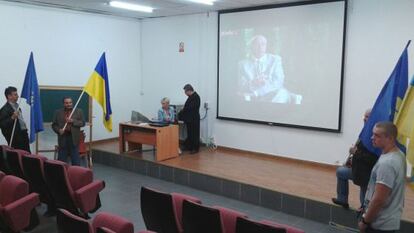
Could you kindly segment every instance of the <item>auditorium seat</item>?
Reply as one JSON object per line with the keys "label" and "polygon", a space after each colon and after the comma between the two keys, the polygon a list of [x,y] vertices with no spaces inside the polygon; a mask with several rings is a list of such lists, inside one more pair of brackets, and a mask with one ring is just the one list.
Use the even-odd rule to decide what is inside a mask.
{"label": "auditorium seat", "polygon": [[218,209],[220,212],[221,221],[223,225],[224,231],[224,233],[235,233],[236,225],[237,218],[248,218],[247,214],[234,210],[227,208],[219,206],[213,206],[213,208]]}
{"label": "auditorium seat", "polygon": [[6,174],[10,174],[10,171],[7,164],[6,159],[6,151],[12,149],[12,148],[6,145],[0,145],[0,171],[1,171]]}
{"label": "auditorium seat", "polygon": [[38,225],[39,221],[35,207],[40,203],[39,195],[34,193],[29,193],[29,186],[27,182],[15,176],[8,175],[3,177],[0,182],[0,232],[18,232],[31,229]]}
{"label": "auditorium seat", "polygon": [[270,225],[251,220],[244,218],[238,218],[236,222],[236,233],[286,233],[286,229],[282,228],[280,228]]}
{"label": "auditorium seat", "polygon": [[286,232],[289,233],[305,233],[305,231],[301,229],[297,228],[284,224],[282,224],[267,220],[262,220],[261,223],[276,227],[281,228],[287,229],[286,230]]}
{"label": "auditorium seat", "polygon": [[145,187],[141,187],[140,199],[141,203],[141,211],[144,222],[147,230],[156,232],[161,233],[180,233],[180,231],[173,204],[173,199],[172,195],[167,193],[161,192],[151,189]]}
{"label": "auditorium seat", "polygon": [[44,216],[51,216],[55,214],[56,208],[55,203],[50,190],[46,182],[44,170],[44,163],[47,159],[46,157],[38,155],[23,155],[22,158],[23,171],[25,175],[27,183],[29,183],[31,192],[39,193],[41,202],[42,202],[48,205],[48,209]]}
{"label": "auditorium seat", "polygon": [[5,173],[1,171],[0,172],[0,182],[5,175]]}
{"label": "auditorium seat", "polygon": [[223,228],[220,215],[220,211],[217,209],[209,207],[196,203],[190,201],[184,200],[183,205],[183,229],[185,233],[223,233]]}
{"label": "auditorium seat", "polygon": [[100,212],[91,222],[83,218],[73,214],[66,210],[62,209],[58,209],[57,214],[57,224],[59,233],[104,233],[133,233],[134,227],[132,223],[125,218],[108,213],[104,212]]}
{"label": "auditorium seat", "polygon": [[87,217],[88,213],[92,213],[99,209],[101,205],[99,196],[99,192],[103,190],[105,186],[104,181],[99,180],[93,181],[93,174],[91,169],[75,166],[70,166],[63,162],[55,160],[46,160],[44,163],[44,169],[46,181],[51,192],[57,208],[62,208],[80,216]]}
{"label": "auditorium seat", "polygon": [[201,204],[201,200],[198,198],[188,195],[180,193],[172,192],[174,193],[171,193],[173,201],[174,210],[177,224],[179,231],[179,232],[183,232],[182,221],[182,212],[183,202],[184,200],[188,200],[193,202]]}
{"label": "auditorium seat", "polygon": [[25,179],[22,167],[21,159],[22,155],[26,155],[31,154],[28,152],[23,150],[15,149],[7,149],[6,152],[6,160],[10,171],[10,175],[13,175],[20,178]]}

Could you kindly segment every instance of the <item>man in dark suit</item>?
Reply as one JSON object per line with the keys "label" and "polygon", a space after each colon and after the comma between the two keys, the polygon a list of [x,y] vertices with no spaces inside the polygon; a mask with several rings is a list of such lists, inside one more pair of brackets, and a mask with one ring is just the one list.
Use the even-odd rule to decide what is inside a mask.
{"label": "man in dark suit", "polygon": [[[5,89],[5,96],[7,101],[4,105],[0,110],[0,127],[3,135],[8,143],[9,145],[12,139],[12,147],[16,149],[21,149],[30,152],[30,148],[28,135],[27,130],[27,126],[23,118],[22,113],[17,103],[19,96],[15,87],[10,86]],[[14,125],[15,123],[15,128],[13,138],[11,138]]]}
{"label": "man in dark suit", "polygon": [[183,89],[184,89],[185,93],[188,97],[182,110],[178,114],[178,118],[183,121],[186,125],[187,129],[187,138],[185,141],[185,149],[190,150],[192,154],[199,152],[200,140],[200,116],[199,112],[200,104],[200,99],[199,95],[195,92],[193,88],[190,84],[186,84]]}
{"label": "man in dark suit", "polygon": [[80,129],[81,127],[85,126],[85,122],[82,110],[80,109],[75,109],[75,110],[70,118],[69,117],[73,109],[73,100],[69,97],[64,97],[63,100],[64,108],[55,111],[53,119],[52,128],[54,132],[58,135],[58,144],[59,148],[58,155],[58,160],[65,162],[67,162],[67,156],[70,155],[72,165],[80,165],[79,151]]}

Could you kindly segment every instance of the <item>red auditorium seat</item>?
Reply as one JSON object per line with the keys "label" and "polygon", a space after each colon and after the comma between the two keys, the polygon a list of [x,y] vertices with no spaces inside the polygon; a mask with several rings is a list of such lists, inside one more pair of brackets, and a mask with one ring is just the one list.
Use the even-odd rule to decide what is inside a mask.
{"label": "red auditorium seat", "polygon": [[21,159],[22,155],[26,155],[31,154],[28,152],[23,150],[15,149],[7,149],[6,152],[6,160],[8,165],[9,171],[10,169],[10,174],[20,178],[25,179],[24,174],[22,168],[22,164]]}
{"label": "red auditorium seat", "polygon": [[200,204],[185,200],[183,203],[183,229],[185,233],[223,233],[223,226],[221,221],[220,212],[218,209],[213,208],[205,206]]}
{"label": "red auditorium seat", "polygon": [[305,231],[301,229],[290,226],[289,225],[281,224],[272,221],[266,220],[261,221],[261,223],[268,225],[286,229],[286,232],[289,233],[305,233]]}
{"label": "red auditorium seat", "polygon": [[223,225],[224,231],[224,233],[235,233],[237,218],[246,218],[248,217],[247,214],[239,212],[238,211],[219,206],[213,206],[213,208],[218,209],[220,212],[221,220]]}
{"label": "red auditorium seat", "polygon": [[5,172],[4,174],[1,170],[0,173],[0,182],[5,175]]}
{"label": "red auditorium seat", "polygon": [[174,192],[172,193],[171,194],[173,199],[173,203],[175,214],[177,224],[179,231],[179,232],[183,232],[182,221],[182,212],[183,202],[184,200],[188,200],[196,203],[201,204],[201,200],[198,198],[188,195],[180,193],[176,193]]}
{"label": "red auditorium seat", "polygon": [[11,150],[12,148],[6,145],[0,145],[0,171],[1,171],[6,174],[10,174],[10,173],[6,160],[6,150]]}
{"label": "red auditorium seat", "polygon": [[64,209],[59,209],[57,213],[57,224],[59,233],[106,233],[133,233],[134,227],[132,223],[125,218],[108,213],[104,212],[100,212],[91,222],[85,219],[75,215]]}
{"label": "red auditorium seat", "polygon": [[87,217],[88,213],[92,213],[99,209],[101,205],[99,196],[99,192],[103,190],[105,186],[104,181],[99,180],[93,181],[93,174],[91,169],[75,166],[70,166],[63,162],[55,160],[46,160],[44,163],[44,170],[47,184],[49,186],[57,208],[62,208],[68,210],[74,214],[85,217]]}
{"label": "red auditorium seat", "polygon": [[143,232],[174,233],[181,233],[182,231],[181,217],[182,209],[182,204],[184,200],[192,200],[196,202],[202,202],[197,198],[182,194],[176,193],[170,194],[158,191],[144,187],[142,187],[140,196],[141,200],[141,211],[147,231],[140,231]]}
{"label": "red auditorium seat", "polygon": [[236,224],[236,233],[286,233],[286,229],[282,228],[280,228],[270,225],[251,220],[244,218],[238,218]]}
{"label": "red auditorium seat", "polygon": [[23,171],[25,175],[26,180],[30,185],[30,191],[40,194],[40,201],[48,205],[48,208],[44,216],[52,216],[56,213],[56,208],[55,203],[50,190],[47,185],[45,176],[44,171],[44,162],[48,158],[38,155],[23,155],[22,158]]}
{"label": "red auditorium seat", "polygon": [[34,193],[29,194],[29,186],[27,182],[17,177],[8,175],[3,177],[0,182],[0,231],[5,232],[19,232],[22,230],[26,230],[31,229],[38,225],[39,221],[35,207],[40,203],[39,195]]}

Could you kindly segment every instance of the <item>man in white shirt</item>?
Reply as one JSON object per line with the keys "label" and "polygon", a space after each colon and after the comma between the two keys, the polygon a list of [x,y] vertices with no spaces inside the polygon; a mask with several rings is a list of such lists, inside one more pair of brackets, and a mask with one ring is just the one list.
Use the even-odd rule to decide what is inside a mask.
{"label": "man in white shirt", "polygon": [[249,57],[239,63],[239,88],[246,101],[257,100],[268,101],[278,103],[285,103],[289,102],[290,94],[283,86],[284,82],[284,74],[281,56],[266,53],[267,47],[267,39],[261,35],[257,35],[251,40],[250,45],[251,52]]}

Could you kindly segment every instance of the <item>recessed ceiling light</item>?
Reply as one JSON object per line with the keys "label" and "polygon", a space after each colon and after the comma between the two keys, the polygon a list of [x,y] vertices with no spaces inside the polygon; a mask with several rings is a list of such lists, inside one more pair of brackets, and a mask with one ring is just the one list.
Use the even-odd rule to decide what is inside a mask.
{"label": "recessed ceiling light", "polygon": [[209,5],[213,5],[215,0],[187,0],[192,2],[199,3]]}
{"label": "recessed ceiling light", "polygon": [[117,1],[110,1],[109,4],[110,6],[120,8],[134,11],[138,11],[143,12],[152,13],[154,8],[149,7],[135,4],[125,2]]}

